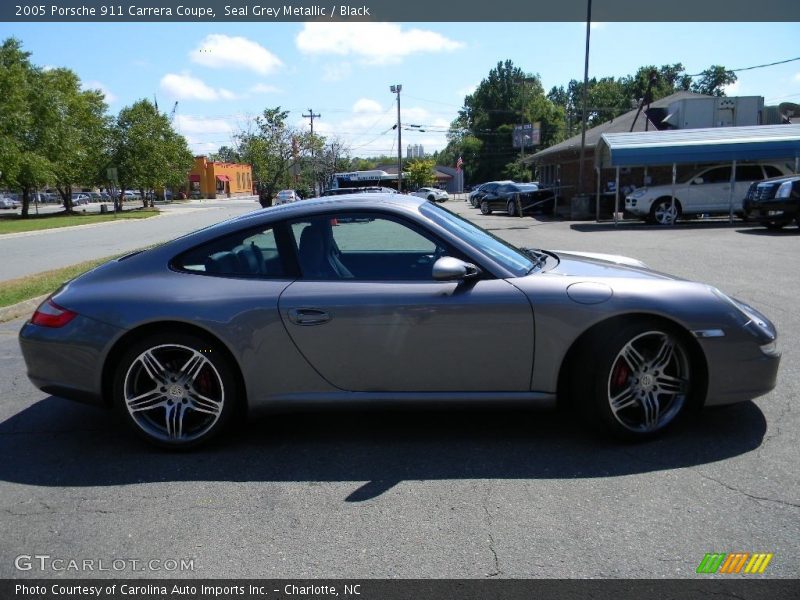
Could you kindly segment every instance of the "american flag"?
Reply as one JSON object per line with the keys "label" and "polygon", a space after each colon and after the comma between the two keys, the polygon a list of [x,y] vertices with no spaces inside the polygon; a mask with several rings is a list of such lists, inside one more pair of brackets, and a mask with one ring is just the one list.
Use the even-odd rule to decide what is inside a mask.
{"label": "american flag", "polygon": [[461,156],[460,155],[456,163],[456,169],[460,171],[462,169],[463,165],[463,161]]}

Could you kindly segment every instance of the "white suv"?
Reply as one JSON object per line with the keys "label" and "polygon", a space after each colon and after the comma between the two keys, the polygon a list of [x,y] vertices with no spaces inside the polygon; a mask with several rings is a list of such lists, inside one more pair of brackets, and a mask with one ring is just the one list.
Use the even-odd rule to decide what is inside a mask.
{"label": "white suv", "polygon": [[[675,207],[673,213],[672,204],[672,184],[639,188],[625,197],[625,209],[629,212],[657,224],[669,224],[683,215],[698,214],[728,214],[730,209],[731,165],[718,165],[703,169],[681,182],[675,184]],[[733,197],[733,213],[743,213],[743,200],[751,183],[768,178],[788,174],[787,166],[775,164],[742,164],[736,166],[736,176]]]}

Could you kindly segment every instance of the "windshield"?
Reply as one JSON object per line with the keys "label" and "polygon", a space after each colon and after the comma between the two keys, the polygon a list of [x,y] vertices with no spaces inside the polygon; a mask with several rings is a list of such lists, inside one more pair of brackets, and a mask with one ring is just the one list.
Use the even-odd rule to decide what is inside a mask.
{"label": "windshield", "polygon": [[517,276],[524,276],[534,268],[535,264],[528,256],[524,254],[516,247],[444,208],[437,204],[426,203],[420,206],[420,212],[461,239],[490,257]]}

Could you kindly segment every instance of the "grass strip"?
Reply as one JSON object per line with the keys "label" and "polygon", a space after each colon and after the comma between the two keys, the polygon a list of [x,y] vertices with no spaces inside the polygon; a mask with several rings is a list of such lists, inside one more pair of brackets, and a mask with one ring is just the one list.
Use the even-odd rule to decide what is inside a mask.
{"label": "grass strip", "polygon": [[0,235],[6,234],[40,230],[114,221],[122,219],[140,219],[153,217],[160,213],[157,209],[136,209],[117,213],[82,213],[71,215],[60,213],[38,215],[31,215],[26,219],[21,218],[18,214],[0,216]]}

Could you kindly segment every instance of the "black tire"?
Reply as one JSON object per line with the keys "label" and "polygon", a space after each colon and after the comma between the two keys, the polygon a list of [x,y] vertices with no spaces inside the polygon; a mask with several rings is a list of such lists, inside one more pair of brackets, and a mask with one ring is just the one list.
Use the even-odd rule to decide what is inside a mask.
{"label": "black tire", "polygon": [[432,195],[428,195],[427,200],[431,202],[436,202],[436,198],[435,196],[431,194]]}
{"label": "black tire", "polygon": [[684,335],[659,322],[642,320],[611,328],[604,328],[585,342],[573,367],[572,406],[580,410],[586,422],[593,426],[602,425],[605,430],[617,438],[634,441],[646,440],[660,434],[677,420],[691,403],[692,394],[699,375],[693,367],[690,349]]}
{"label": "black tire", "polygon": [[660,225],[670,225],[680,219],[682,212],[682,208],[680,203],[676,197],[674,203],[675,209],[673,214],[671,210],[672,198],[659,198],[652,204],[648,220],[652,223]]}
{"label": "black tire", "polygon": [[773,231],[778,231],[782,229],[788,224],[783,221],[772,221],[765,223],[766,228]]}
{"label": "black tire", "polygon": [[492,214],[492,210],[489,205],[488,201],[484,200],[483,200],[480,205],[480,209],[482,214],[485,215],[490,215]]}
{"label": "black tire", "polygon": [[516,202],[513,200],[509,200],[507,204],[507,212],[508,216],[515,217],[520,216],[518,211]]}
{"label": "black tire", "polygon": [[113,401],[115,408],[135,433],[151,443],[163,448],[179,450],[195,447],[208,441],[219,434],[229,423],[239,401],[238,379],[229,360],[217,344],[196,335],[174,332],[165,332],[144,338],[134,343],[121,357],[116,367],[113,383]]}

